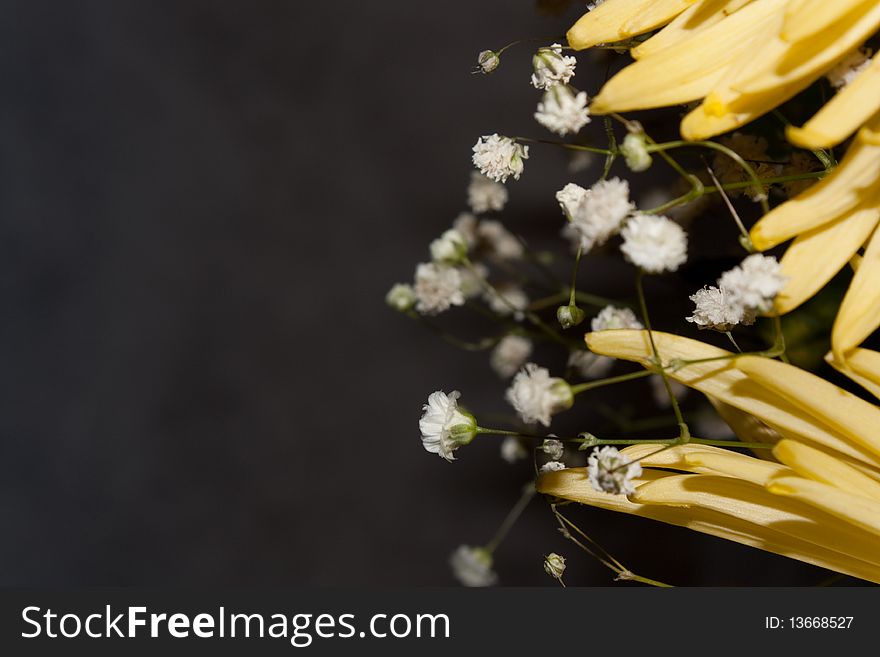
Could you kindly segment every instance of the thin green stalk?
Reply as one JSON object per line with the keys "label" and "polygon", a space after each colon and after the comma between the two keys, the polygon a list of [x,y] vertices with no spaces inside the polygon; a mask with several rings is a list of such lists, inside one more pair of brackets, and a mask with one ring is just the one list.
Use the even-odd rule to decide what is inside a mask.
{"label": "thin green stalk", "polygon": [[678,424],[680,429],[680,437],[683,442],[687,442],[690,436],[689,428],[683,417],[676,398],[672,391],[669,380],[659,354],[654,340],[643,287],[643,281],[644,273],[640,268],[637,275],[637,290],[643,321],[647,330],[654,360],[658,368],[668,395]]}
{"label": "thin green stalk", "polygon": [[646,377],[656,373],[651,370],[641,370],[631,373],[582,383],[570,386],[573,396],[586,391],[606,386]]}
{"label": "thin green stalk", "polygon": [[507,515],[491,540],[486,544],[485,549],[491,553],[501,544],[536,493],[535,487],[532,484],[523,489],[521,497]]}

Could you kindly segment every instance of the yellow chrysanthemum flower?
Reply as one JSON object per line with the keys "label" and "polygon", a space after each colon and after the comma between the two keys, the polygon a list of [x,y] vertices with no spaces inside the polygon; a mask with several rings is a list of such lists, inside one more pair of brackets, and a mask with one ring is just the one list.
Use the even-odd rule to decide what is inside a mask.
{"label": "yellow chrysanthemum flower", "polygon": [[[739,127],[778,107],[853,55],[880,27],[880,3],[875,0],[608,0],[581,18],[568,32],[569,45],[579,50],[601,43],[619,41],[663,27],[630,51],[636,60],[606,83],[591,105],[593,114],[645,109],[701,100],[682,121],[681,133],[688,140],[706,139]],[[880,353],[858,347],[880,324],[880,232],[874,232],[880,218],[880,57],[854,73],[853,78],[802,127],[789,126],[787,136],[794,145],[813,150],[833,147],[856,134],[840,166],[819,183],[770,212],[752,228],[751,239],[761,251],[794,238],[781,262],[789,283],[776,302],[777,313],[789,312],[811,297],[848,263],[860,265],[836,319],[829,362],[880,398]]]}
{"label": "yellow chrysanthemum flower", "polygon": [[[728,407],[751,422],[731,422],[742,440],[758,442],[775,441],[774,462],[704,445],[684,444],[659,451],[656,445],[645,444],[628,447],[622,453],[641,462],[644,474],[636,480],[636,491],[629,496],[611,495],[593,490],[583,469],[577,468],[543,474],[537,483],[539,492],[595,506],[638,515],[689,528],[875,582],[880,582],[880,437],[873,430],[880,425],[880,409],[818,377],[780,361],[754,356],[734,357],[724,350],[679,336],[654,331],[654,344],[673,378],[708,395],[715,403]],[[637,362],[649,367],[653,365],[653,352],[647,331],[615,330],[587,334],[588,347],[596,353]]]}

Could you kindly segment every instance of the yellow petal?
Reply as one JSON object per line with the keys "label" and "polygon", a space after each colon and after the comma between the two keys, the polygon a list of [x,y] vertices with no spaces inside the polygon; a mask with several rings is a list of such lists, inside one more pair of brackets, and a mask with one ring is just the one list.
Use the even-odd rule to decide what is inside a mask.
{"label": "yellow petal", "polygon": [[867,143],[868,130],[862,129],[839,166],[829,175],[796,197],[778,206],[755,224],[749,233],[753,243],[760,250],[768,249],[801,233],[823,225],[858,209],[875,205],[879,196],[878,185],[880,178],[880,147]]}
{"label": "yellow petal", "polygon": [[810,0],[799,0],[788,5],[781,35],[786,41],[793,42],[806,39],[819,33],[854,10],[862,10],[875,0]]}
{"label": "yellow petal", "polygon": [[569,31],[567,35],[569,45],[577,51],[602,43],[613,42],[649,31],[666,23],[693,4],[696,0],[606,0],[602,4],[582,16]]}
{"label": "yellow petal", "polygon": [[860,11],[850,12],[834,23],[825,26],[820,37],[790,43],[779,35],[781,25],[773,25],[773,30],[764,43],[744,65],[731,68],[728,76],[709,94],[704,102],[683,120],[681,130],[685,139],[704,139],[738,127],[762,115],[804,89],[872,35],[880,25],[880,3],[872,3]]}
{"label": "yellow petal", "polygon": [[595,114],[653,108],[689,102],[703,97],[717,84],[731,63],[743,57],[751,50],[756,28],[765,23],[778,13],[787,0],[767,0],[749,5],[720,22],[649,57],[645,57],[623,69],[604,85],[591,104],[591,111]]}
{"label": "yellow petal", "polygon": [[845,361],[838,361],[830,351],[824,359],[839,371],[849,377],[880,399],[880,352],[857,347],[843,355]]}
{"label": "yellow petal", "polygon": [[[631,501],[645,504],[707,509],[768,527],[818,546],[831,547],[856,558],[874,563],[880,562],[880,552],[871,531],[855,526],[850,522],[798,499],[780,496],[754,484],[730,477],[688,474],[665,477],[640,485],[630,497]],[[777,481],[787,482],[798,477],[784,476],[771,480],[770,486]]]}
{"label": "yellow petal", "polygon": [[829,148],[837,145],[850,136],[880,110],[880,58],[875,58],[867,69],[861,72],[854,80],[835,95],[801,128],[789,126],[786,132],[788,139],[796,145],[809,149]]}
{"label": "yellow petal", "polygon": [[[638,461],[643,467],[664,468],[696,473],[732,476],[763,486],[771,477],[784,474],[791,474],[791,470],[781,464],[766,461],[734,452],[729,449],[697,444],[688,444],[662,449],[655,444],[638,444],[626,448],[620,452],[632,461]],[[731,440],[731,446],[736,446],[735,442]]]}
{"label": "yellow petal", "polygon": [[[880,507],[875,500],[847,492],[833,486],[802,477],[785,476],[771,479],[766,488],[773,494],[799,500],[843,520],[876,536],[880,536]],[[876,539],[867,541],[867,546],[876,554],[880,554],[880,542]],[[849,546],[847,553],[853,547]]]}
{"label": "yellow petal", "polygon": [[[697,531],[761,549],[871,581],[880,582],[880,566],[851,557],[836,550],[833,546],[821,547],[800,539],[795,538],[769,527],[759,525],[743,519],[701,508],[682,508],[646,505],[631,502],[623,496],[614,496],[594,491],[588,482],[585,469],[581,468],[543,474],[537,482],[537,490],[542,493],[589,505],[648,518]],[[637,485],[666,476],[672,475],[646,469],[643,477],[638,480]]]}
{"label": "yellow petal", "polygon": [[631,57],[638,59],[654,54],[671,45],[675,45],[696,34],[716,24],[753,0],[700,0],[679,15],[650,38],[630,50]]}
{"label": "yellow petal", "polygon": [[[793,440],[781,440],[773,450],[774,455],[798,475],[836,487],[853,494],[880,500],[880,481],[867,476],[844,462],[820,451]],[[780,471],[773,476],[781,476],[785,474]],[[766,484],[770,477],[760,484]]]}
{"label": "yellow petal", "polygon": [[787,250],[780,261],[782,272],[788,279],[785,287],[776,298],[774,306],[777,313],[782,314],[789,312],[811,297],[842,269],[868,238],[880,219],[880,206],[858,210],[799,235]]}
{"label": "yellow petal", "polygon": [[875,231],[868,244],[860,265],[841,304],[832,329],[832,348],[836,359],[842,361],[846,360],[845,352],[857,346],[880,326],[880,271],[880,231]]}
{"label": "yellow petal", "polygon": [[880,456],[880,438],[875,428],[880,426],[880,408],[817,376],[789,364],[770,359],[753,356],[745,356],[737,360],[737,368],[748,375],[751,380],[776,393],[808,414],[848,437],[855,443]]}
{"label": "yellow petal", "polygon": [[[730,358],[690,364],[676,371],[667,371],[670,377],[686,385],[718,399],[762,420],[773,429],[790,436],[823,446],[874,466],[880,466],[880,459],[872,452],[853,443],[851,439],[754,380],[738,369],[735,362]],[[638,362],[646,366],[651,366],[652,352],[646,331],[620,329],[590,333],[585,336],[588,347],[596,353]],[[653,331],[654,340],[663,361],[667,364],[674,360],[698,360],[731,356],[730,352],[698,341],[666,333]]]}

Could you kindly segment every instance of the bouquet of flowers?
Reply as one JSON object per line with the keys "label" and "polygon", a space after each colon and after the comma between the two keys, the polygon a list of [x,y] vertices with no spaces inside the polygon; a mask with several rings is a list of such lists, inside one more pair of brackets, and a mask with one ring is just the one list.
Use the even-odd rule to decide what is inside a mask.
{"label": "bouquet of flowers", "polygon": [[[567,45],[524,40],[478,54],[476,73],[492,74],[511,48],[533,48],[530,84],[541,93],[533,116],[547,137],[482,135],[473,147],[474,170],[467,191],[469,209],[430,245],[431,260],[417,265],[413,284],[394,284],[386,302],[467,351],[490,352],[489,363],[500,378],[511,379],[505,395],[517,418],[505,426],[490,426],[462,405],[458,392],[434,391],[427,399],[419,425],[424,449],[450,462],[473,440],[499,435],[504,460],[533,457],[536,473],[493,539],[480,547],[461,545],[451,556],[452,569],[465,586],[495,584],[492,556],[527,503],[542,494],[566,538],[625,579],[663,586],[626,568],[565,515],[567,505],[584,504],[678,525],[874,582],[880,582],[880,355],[871,337],[880,325],[880,135],[880,60],[872,60],[871,42],[880,26],[880,2],[866,0],[607,0],[593,3],[567,34]],[[599,177],[584,185],[568,180],[547,181],[559,207],[559,255],[534,250],[495,218],[508,204],[507,184],[529,174],[528,159],[534,148],[555,148],[570,154],[573,178],[591,160],[601,165]],[[688,229],[711,216],[732,222],[739,233],[737,264],[716,268],[690,296],[692,311],[659,327],[650,311],[666,301],[645,294],[648,278],[677,276],[698,253]],[[646,377],[669,410],[668,435],[639,438],[652,424],[608,412],[617,433],[603,435],[586,428],[569,436],[550,433],[555,417],[612,385],[628,386]],[[631,297],[607,300],[580,282],[579,267],[599,252],[618,254],[631,268]],[[631,200],[630,174],[666,167],[677,179],[678,191],[648,205]],[[499,329],[487,339],[466,340],[435,324],[438,316],[460,307],[483,315]],[[629,113],[668,107],[681,108],[680,139],[664,140]],[[576,70],[610,56],[619,69],[595,94],[574,87]],[[562,350],[567,371],[554,373],[533,360],[536,346]],[[566,558],[554,553],[544,557],[545,572],[563,584]],[[682,410],[684,391],[702,393],[705,406],[697,418]],[[553,268],[570,253],[570,274],[561,278]],[[612,375],[620,360],[637,368]]]}

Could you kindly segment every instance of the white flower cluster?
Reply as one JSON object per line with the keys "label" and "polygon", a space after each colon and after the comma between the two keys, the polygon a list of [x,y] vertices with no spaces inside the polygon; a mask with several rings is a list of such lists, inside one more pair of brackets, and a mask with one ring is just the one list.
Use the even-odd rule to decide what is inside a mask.
{"label": "white flower cluster", "polygon": [[695,323],[701,329],[709,328],[724,332],[741,323],[752,324],[755,315],[751,315],[751,322],[745,315],[745,308],[735,302],[730,294],[722,288],[707,285],[688,298],[695,303],[695,309],[692,315],[685,319],[689,322]]}
{"label": "white flower cluster", "polygon": [[642,475],[642,468],[637,462],[633,463],[612,446],[604,446],[593,451],[588,459],[588,480],[594,490],[615,495],[629,495],[635,491],[633,479]]}
{"label": "white flower cluster", "polygon": [[465,298],[462,289],[462,277],[458,269],[447,265],[432,263],[421,263],[416,267],[414,293],[417,301],[415,307],[419,313],[427,315],[435,315],[447,310],[452,306],[460,306],[464,304]]}
{"label": "white flower cluster", "polygon": [[571,407],[573,403],[573,396],[570,386],[564,379],[551,377],[548,370],[533,363],[528,363],[515,376],[511,385],[506,394],[507,399],[518,413],[523,421],[528,424],[538,422],[545,426],[550,425],[552,415]]}
{"label": "white flower cluster", "polygon": [[450,565],[454,575],[461,584],[468,587],[487,587],[495,585],[498,580],[497,574],[492,569],[493,560],[490,552],[484,548],[461,545],[453,553],[450,558]]}
{"label": "white flower cluster", "polygon": [[566,85],[556,85],[547,90],[538,105],[534,118],[542,125],[552,132],[562,136],[576,133],[590,122],[590,112],[587,106],[588,100],[586,92],[576,92]]}
{"label": "white flower cluster", "polygon": [[591,321],[591,328],[594,332],[599,331],[619,329],[643,329],[644,327],[640,321],[636,318],[635,314],[630,308],[607,305]]}
{"label": "white flower cluster", "polygon": [[546,90],[560,84],[567,84],[575,74],[576,61],[574,57],[562,55],[562,45],[555,43],[550,46],[539,48],[533,58],[533,66],[534,72],[531,78],[532,85],[537,89]]}
{"label": "white flower cluster", "polygon": [[458,447],[470,443],[476,434],[477,425],[474,417],[460,408],[457,401],[461,394],[457,391],[447,394],[441,391],[435,391],[428,397],[428,401],[423,407],[423,414],[420,420],[419,424],[423,446],[428,452],[438,454],[448,461],[455,460],[453,453]]}
{"label": "white flower cluster", "polygon": [[512,464],[527,457],[529,453],[525,446],[523,445],[521,440],[512,436],[507,436],[502,442],[500,448],[501,458],[508,463]]}
{"label": "white flower cluster", "polygon": [[462,233],[454,228],[448,230],[430,244],[430,252],[433,260],[438,263],[453,264],[460,263],[467,254],[468,246],[467,240]]}
{"label": "white flower cluster", "polygon": [[569,183],[556,194],[556,198],[571,225],[580,237],[581,246],[586,253],[596,245],[601,245],[620,230],[621,225],[635,207],[629,196],[629,184],[625,181],[615,177],[610,179],[598,181],[589,189],[585,189],[574,183]]}
{"label": "white flower cluster", "polygon": [[531,354],[533,349],[532,342],[525,337],[514,335],[507,335],[498,342],[490,356],[490,363],[493,370],[502,378],[510,378],[522,367]]}
{"label": "white flower cluster", "polygon": [[523,160],[528,159],[529,147],[521,145],[509,137],[501,136],[496,134],[481,137],[473,147],[473,163],[480,173],[497,182],[504,184],[511,175],[517,181],[520,177],[524,168]]}
{"label": "white flower cluster", "polygon": [[744,259],[740,265],[722,274],[718,281],[718,287],[704,287],[689,298],[695,303],[695,311],[686,320],[695,324],[702,329],[713,329],[721,331],[728,331],[737,324],[749,325],[754,322],[756,313],[767,312],[772,308],[773,301],[786,284],[787,278],[782,274],[780,265],[775,257],[758,254],[752,254]]}
{"label": "white flower cluster", "polygon": [[476,214],[481,214],[491,211],[502,211],[508,199],[508,193],[505,186],[483,175],[475,170],[471,174],[471,180],[467,190],[467,202],[472,211]]}
{"label": "white flower cluster", "polygon": [[513,283],[501,283],[494,287],[487,290],[484,295],[484,299],[487,303],[492,311],[501,316],[512,316],[519,321],[524,317],[524,312],[528,306],[529,299],[525,291],[520,287]]}
{"label": "white flower cluster", "polygon": [[647,273],[656,274],[676,270],[687,260],[687,236],[681,226],[664,216],[637,213],[628,220],[621,233],[624,241],[620,249],[628,260]]}

